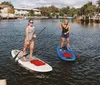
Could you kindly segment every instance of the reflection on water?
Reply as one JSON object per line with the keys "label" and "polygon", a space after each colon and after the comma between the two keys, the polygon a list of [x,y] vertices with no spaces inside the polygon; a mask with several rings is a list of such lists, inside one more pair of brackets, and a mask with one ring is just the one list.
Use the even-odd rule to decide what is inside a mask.
{"label": "reflection on water", "polygon": [[93,28],[100,27],[100,23],[95,23],[83,22],[77,22],[80,24],[84,27]]}
{"label": "reflection on water", "polygon": [[70,41],[70,45],[72,48],[74,52],[77,57],[77,60],[74,62],[66,62],[61,60],[58,56],[56,50],[57,44],[58,46],[60,42],[61,30],[58,29],[58,27],[63,20],[64,19],[36,19],[34,20],[34,24],[36,27],[36,33],[39,33],[41,29],[43,29],[45,26],[46,28],[35,41],[35,48],[37,57],[43,60],[49,64],[53,67],[53,71],[48,73],[42,73],[34,72],[32,73],[21,67],[16,63],[14,61],[11,57],[11,55],[10,53],[12,49],[22,49],[23,47],[23,42],[25,35],[25,28],[27,25],[28,20],[27,19],[25,20],[4,20],[0,21],[0,79],[7,79],[7,81],[8,85],[90,85],[99,85],[100,81],[99,82],[100,74],[100,24],[89,23],[87,24],[73,22],[69,21],[69,23],[71,27]]}

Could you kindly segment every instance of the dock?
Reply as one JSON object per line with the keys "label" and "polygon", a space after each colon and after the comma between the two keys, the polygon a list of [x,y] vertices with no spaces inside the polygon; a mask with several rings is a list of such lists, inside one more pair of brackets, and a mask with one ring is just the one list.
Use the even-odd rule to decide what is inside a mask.
{"label": "dock", "polygon": [[0,85],[7,85],[6,79],[0,79]]}
{"label": "dock", "polygon": [[82,21],[81,22],[94,23],[100,23],[100,15],[98,16],[91,16],[93,17],[89,16],[81,16],[78,20]]}

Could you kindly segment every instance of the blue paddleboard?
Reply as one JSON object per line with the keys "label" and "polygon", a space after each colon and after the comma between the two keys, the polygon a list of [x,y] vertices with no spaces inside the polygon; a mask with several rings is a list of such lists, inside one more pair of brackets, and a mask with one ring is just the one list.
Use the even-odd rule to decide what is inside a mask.
{"label": "blue paddleboard", "polygon": [[57,51],[58,55],[62,60],[69,61],[73,61],[77,58],[76,57],[74,53],[70,47],[69,46],[68,50],[64,48],[66,47],[62,48],[61,52],[60,50],[60,46],[57,46]]}

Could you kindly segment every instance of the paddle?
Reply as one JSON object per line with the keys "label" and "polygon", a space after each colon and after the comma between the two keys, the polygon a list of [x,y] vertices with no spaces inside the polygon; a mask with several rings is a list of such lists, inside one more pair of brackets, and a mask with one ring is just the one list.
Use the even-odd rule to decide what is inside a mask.
{"label": "paddle", "polygon": [[[42,31],[45,31],[43,30],[47,28],[45,27],[36,35],[39,36],[40,35]],[[21,51],[20,51],[15,55],[14,60],[16,59],[18,55]],[[31,43],[30,41],[29,46]],[[22,58],[21,56],[20,58]],[[26,55],[27,55],[27,54],[26,53]],[[19,59],[18,58],[18,60],[19,60]]]}

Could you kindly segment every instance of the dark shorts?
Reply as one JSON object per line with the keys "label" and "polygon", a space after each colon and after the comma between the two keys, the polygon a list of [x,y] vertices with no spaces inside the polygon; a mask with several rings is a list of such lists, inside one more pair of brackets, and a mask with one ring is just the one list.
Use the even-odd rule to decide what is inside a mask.
{"label": "dark shorts", "polygon": [[65,38],[69,38],[69,33],[65,35],[63,32],[61,35],[61,37]]}

